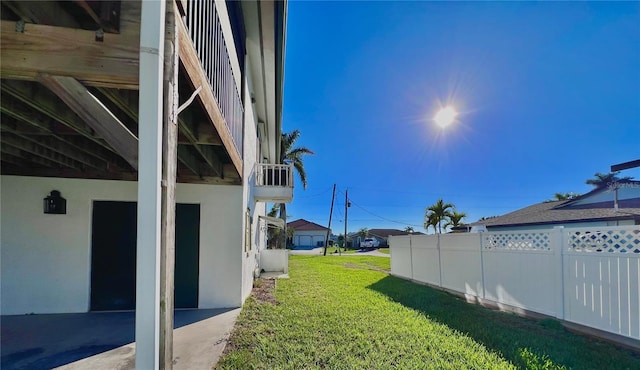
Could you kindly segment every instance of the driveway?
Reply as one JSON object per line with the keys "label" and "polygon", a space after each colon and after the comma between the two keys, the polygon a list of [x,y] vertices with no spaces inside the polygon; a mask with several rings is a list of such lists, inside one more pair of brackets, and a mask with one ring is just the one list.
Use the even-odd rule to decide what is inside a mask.
{"label": "driveway", "polygon": [[[133,369],[135,360],[135,346],[134,342],[135,322],[134,312],[112,312],[92,313],[1,316],[1,360],[0,367],[4,370],[15,369],[48,369],[60,367],[64,369]],[[175,311],[174,350],[174,369],[210,369],[214,366],[223,350],[240,310],[236,309],[188,310],[179,310]]]}

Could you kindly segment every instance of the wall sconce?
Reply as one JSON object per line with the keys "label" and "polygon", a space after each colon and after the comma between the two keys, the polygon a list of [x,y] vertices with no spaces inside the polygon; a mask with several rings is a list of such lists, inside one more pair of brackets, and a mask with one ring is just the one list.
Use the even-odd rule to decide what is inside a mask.
{"label": "wall sconce", "polygon": [[60,192],[56,190],[51,190],[50,195],[44,198],[44,214],[66,214],[66,199],[62,198]]}

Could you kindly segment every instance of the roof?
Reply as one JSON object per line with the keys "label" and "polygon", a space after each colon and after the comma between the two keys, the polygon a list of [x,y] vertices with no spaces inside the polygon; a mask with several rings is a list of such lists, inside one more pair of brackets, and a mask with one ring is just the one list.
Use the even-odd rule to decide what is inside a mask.
{"label": "roof", "polygon": [[375,236],[383,238],[387,238],[388,236],[411,235],[420,235],[424,233],[418,232],[409,232],[401,230],[395,229],[371,229],[369,230],[368,231],[369,235]]}
{"label": "roof", "polygon": [[548,201],[532,205],[501,216],[491,218],[473,223],[467,226],[482,225],[489,227],[530,225],[557,224],[583,222],[626,220],[635,220],[638,224],[640,220],[640,186],[639,189],[639,197],[619,200],[619,209],[615,211],[613,201],[608,201],[586,204],[575,204],[581,200],[607,190],[605,187],[597,189],[573,200],[555,201]]}
{"label": "roof", "polygon": [[300,219],[287,223],[287,227],[295,229],[297,231],[323,230],[328,230],[328,228],[318,224],[303,219]]}

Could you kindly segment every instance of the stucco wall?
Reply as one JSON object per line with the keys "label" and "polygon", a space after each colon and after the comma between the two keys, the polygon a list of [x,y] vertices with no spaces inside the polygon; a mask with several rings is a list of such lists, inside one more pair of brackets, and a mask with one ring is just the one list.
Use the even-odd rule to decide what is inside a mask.
{"label": "stucco wall", "polygon": [[[242,251],[242,280],[241,297],[242,303],[249,295],[253,287],[254,271],[258,268],[259,254],[259,250],[265,247],[265,238],[264,233],[261,229],[259,215],[266,215],[266,203],[254,201],[255,167],[257,160],[258,141],[255,115],[252,104],[245,104],[245,111],[244,134],[244,151],[243,156],[244,160],[243,177],[245,180],[243,186],[243,211],[249,210],[250,216],[252,220],[250,238],[250,247],[248,251]],[[251,100],[249,89],[250,84],[248,82],[244,84],[244,95],[245,101],[250,102]],[[245,245],[245,234],[243,231],[243,245]],[[247,226],[243,223],[243,230]]]}
{"label": "stucco wall", "polygon": [[[92,206],[93,200],[122,201],[136,201],[137,182],[49,178],[1,176],[1,200],[0,246],[1,250],[1,314],[84,312],[89,310]],[[243,188],[239,186],[177,184],[176,197],[178,203],[200,203],[200,227],[199,307],[204,308],[240,306],[242,299],[242,262]],[[62,196],[67,199],[67,215],[43,215],[43,199],[53,189],[61,191]]]}

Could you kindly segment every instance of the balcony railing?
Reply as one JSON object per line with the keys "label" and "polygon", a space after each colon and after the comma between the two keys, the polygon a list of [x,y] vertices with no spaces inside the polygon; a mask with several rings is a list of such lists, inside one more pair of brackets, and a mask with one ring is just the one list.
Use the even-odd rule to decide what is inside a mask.
{"label": "balcony railing", "polygon": [[[219,16],[214,0],[188,0],[186,10],[186,25],[191,39],[216,100],[217,105],[221,112],[239,155],[242,159],[243,147],[243,117],[244,111],[239,88],[235,81],[230,59]],[[229,46],[233,47],[233,42],[229,40]]]}
{"label": "balcony railing", "polygon": [[257,201],[270,202],[278,202],[287,203],[292,201],[293,195],[293,166],[284,164],[271,164],[257,163],[255,169],[255,197]]}

